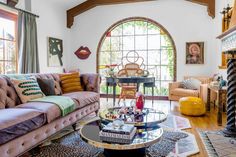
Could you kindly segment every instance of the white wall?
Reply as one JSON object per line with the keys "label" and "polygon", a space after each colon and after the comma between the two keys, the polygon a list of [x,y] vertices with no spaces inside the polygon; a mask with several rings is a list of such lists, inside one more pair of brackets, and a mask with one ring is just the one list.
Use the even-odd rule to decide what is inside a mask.
{"label": "white wall", "polygon": [[[70,33],[70,52],[68,58],[71,58],[70,63],[65,66],[72,69],[78,67],[84,72],[96,72],[96,52],[99,41],[104,32],[114,23],[124,18],[136,16],[147,17],[156,21],[166,28],[172,36],[175,42],[177,50],[177,79],[181,80],[184,75],[212,75],[214,72],[212,65],[218,64],[217,58],[212,59],[216,51],[216,34],[215,27],[217,27],[211,17],[208,16],[205,5],[203,6],[182,0],[157,0],[159,1],[137,3],[133,4],[126,4],[107,6],[100,6],[86,12],[76,17]],[[185,43],[192,41],[205,41],[205,65],[185,65]],[[88,60],[80,60],[76,58],[72,52],[79,48],[81,45],[89,47],[92,53]]]}
{"label": "white wall", "polygon": [[55,1],[47,0],[31,0],[31,6],[28,5],[27,0],[20,0],[19,4],[16,7],[28,10],[40,16],[37,20],[38,32],[38,45],[39,53],[40,71],[41,73],[56,72],[62,72],[62,67],[48,67],[47,56],[48,51],[47,38],[49,37],[53,37],[57,38],[62,39],[64,43],[63,44],[64,53],[63,60],[65,60],[64,57],[68,52],[67,36],[66,19],[66,13],[65,8],[64,8],[60,5],[58,5]]}

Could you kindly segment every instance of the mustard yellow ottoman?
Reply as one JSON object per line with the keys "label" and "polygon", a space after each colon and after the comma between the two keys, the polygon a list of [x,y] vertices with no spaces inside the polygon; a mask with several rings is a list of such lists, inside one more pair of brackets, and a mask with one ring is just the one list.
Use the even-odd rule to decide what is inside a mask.
{"label": "mustard yellow ottoman", "polygon": [[199,116],[204,115],[206,111],[205,104],[202,100],[202,99],[195,97],[184,97],[180,99],[179,100],[180,112],[185,115],[194,116]]}

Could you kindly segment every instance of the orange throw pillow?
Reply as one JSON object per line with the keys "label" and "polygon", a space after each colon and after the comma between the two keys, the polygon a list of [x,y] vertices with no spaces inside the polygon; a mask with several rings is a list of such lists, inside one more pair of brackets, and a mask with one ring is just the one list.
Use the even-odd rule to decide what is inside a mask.
{"label": "orange throw pillow", "polygon": [[62,92],[65,93],[75,92],[79,91],[83,91],[83,88],[81,84],[80,77],[80,75],[77,71],[76,73],[66,74],[64,74],[60,75],[61,82]]}

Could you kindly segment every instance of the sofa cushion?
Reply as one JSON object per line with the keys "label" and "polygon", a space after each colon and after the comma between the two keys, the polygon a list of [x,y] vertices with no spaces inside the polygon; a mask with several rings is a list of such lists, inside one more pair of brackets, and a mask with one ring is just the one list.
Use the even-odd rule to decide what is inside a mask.
{"label": "sofa cushion", "polygon": [[184,80],[181,84],[182,87],[186,89],[197,90],[199,90],[200,89],[201,81],[198,80],[194,78],[189,78],[191,79]]}
{"label": "sofa cushion", "polygon": [[4,109],[0,110],[0,145],[14,139],[40,127],[46,122],[46,114],[43,113],[39,111],[32,109],[27,109],[16,108],[12,109]]}
{"label": "sofa cushion", "polygon": [[17,108],[21,108],[34,109],[40,111],[44,113],[46,113],[47,117],[47,122],[49,123],[58,118],[61,116],[61,111],[59,107],[55,104],[51,103],[33,102],[29,102],[29,103],[22,104],[17,106]]}
{"label": "sofa cushion", "polygon": [[47,96],[56,95],[55,88],[55,84],[53,79],[45,79],[37,78],[37,83],[38,81],[39,86],[43,93]]}
{"label": "sofa cushion", "polygon": [[193,90],[181,88],[176,88],[170,91],[171,96],[172,95],[181,96],[183,97],[188,96],[198,97],[199,95],[199,90]]}
{"label": "sofa cushion", "polygon": [[85,106],[95,102],[99,102],[100,96],[100,94],[98,93],[86,91],[82,91],[84,92],[75,92],[71,93],[63,94],[63,96],[67,96],[71,98],[76,101],[77,101],[76,108],[76,109],[81,108]]}
{"label": "sofa cushion", "polygon": [[77,73],[65,74],[60,75],[61,83],[61,85],[63,93],[68,93],[73,92],[82,91],[84,90],[81,84],[80,75],[78,72]]}

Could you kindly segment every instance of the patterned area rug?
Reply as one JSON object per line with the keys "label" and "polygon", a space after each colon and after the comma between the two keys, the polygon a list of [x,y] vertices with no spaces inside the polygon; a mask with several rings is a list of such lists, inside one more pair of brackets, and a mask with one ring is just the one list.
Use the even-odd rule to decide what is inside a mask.
{"label": "patterned area rug", "polygon": [[185,118],[178,116],[172,115],[168,115],[167,120],[159,125],[162,126],[164,128],[171,128],[177,130],[179,130],[190,129],[191,127],[189,120],[186,118]]}
{"label": "patterned area rug", "polygon": [[199,131],[200,136],[203,142],[209,156],[210,157],[236,157],[236,139],[231,138],[229,137],[225,137],[222,132],[223,131]]}
{"label": "patterned area rug", "polygon": [[[170,115],[165,122],[161,124],[165,131],[164,132],[162,140],[148,149],[149,153],[149,157],[157,157],[161,156],[176,157],[183,157],[192,155],[198,153],[199,151],[194,135],[180,130],[181,129],[192,128],[188,120],[188,119],[177,116]],[[71,127],[70,127],[65,129],[55,136],[50,139],[46,142],[40,147],[34,149],[28,153],[22,157],[103,157],[102,153],[103,150],[91,146],[82,141],[77,130],[75,133]],[[90,121],[96,120],[95,114],[91,114],[79,121],[77,127],[78,131],[82,125]]]}
{"label": "patterned area rug", "polygon": [[[99,149],[87,144],[80,138],[79,131],[75,131],[61,138],[54,140],[51,144],[43,146],[43,147],[33,149],[29,154],[30,157],[104,157],[103,154],[103,149]],[[169,131],[165,130],[162,138],[159,142],[148,148],[147,153],[148,151],[148,153],[147,157],[157,157],[168,156],[169,153],[174,150],[176,142],[181,139],[188,137],[188,134],[187,134],[183,132]]]}

